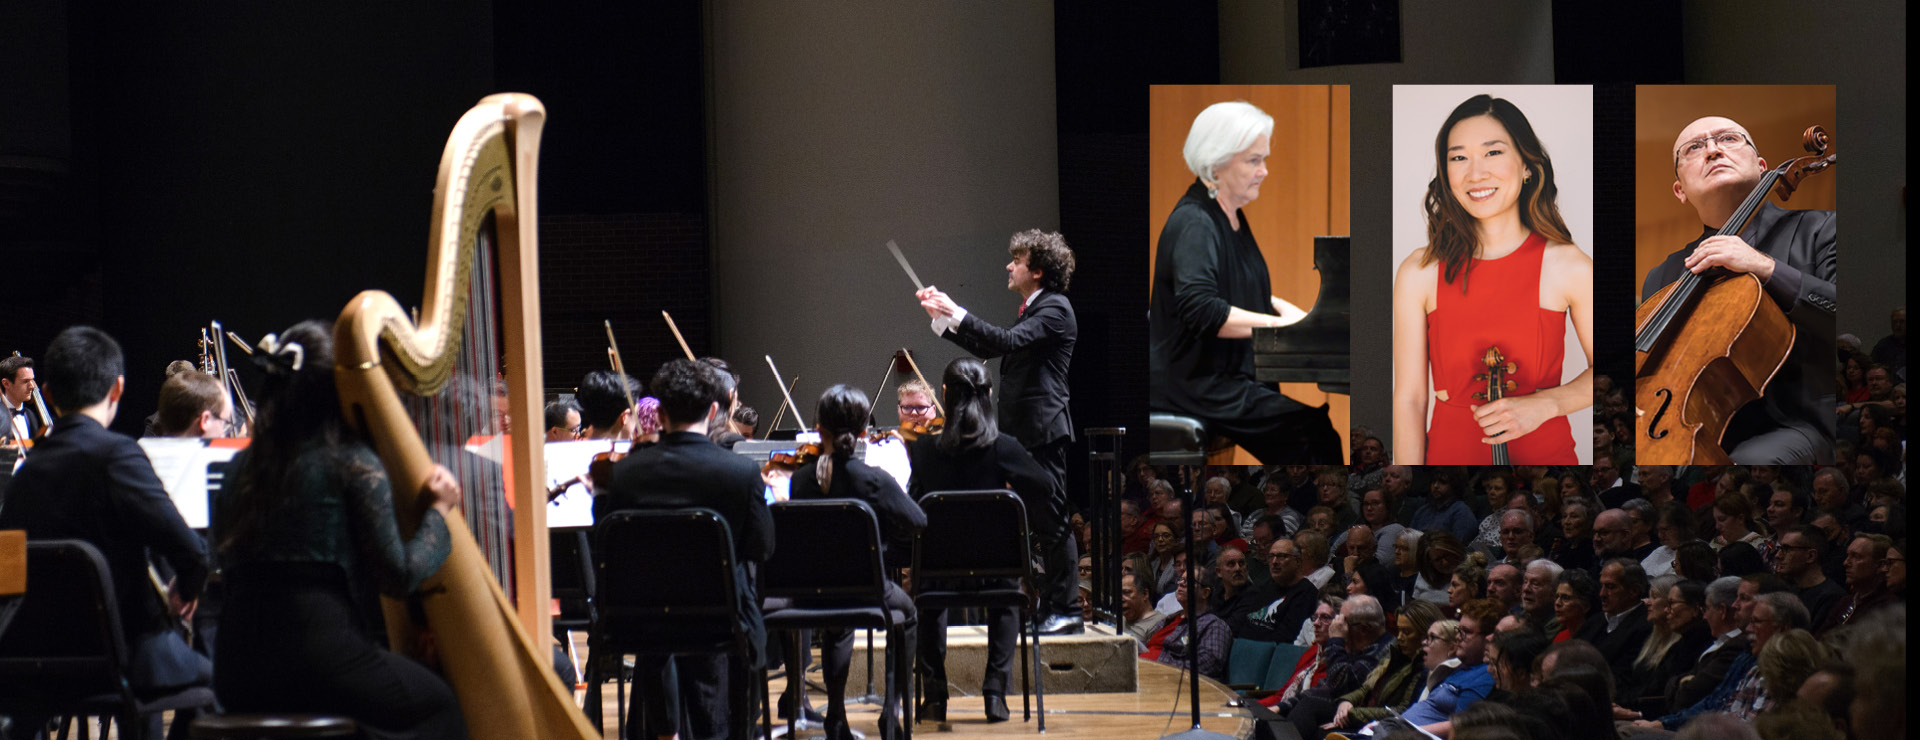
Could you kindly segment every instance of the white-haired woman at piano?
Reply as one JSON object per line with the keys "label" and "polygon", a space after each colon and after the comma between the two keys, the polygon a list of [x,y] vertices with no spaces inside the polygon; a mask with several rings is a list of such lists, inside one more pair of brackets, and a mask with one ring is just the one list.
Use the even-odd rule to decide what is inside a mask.
{"label": "white-haired woman at piano", "polygon": [[1212,434],[1228,437],[1264,463],[1342,463],[1341,443],[1324,407],[1311,407],[1281,394],[1275,385],[1254,379],[1252,337],[1254,328],[1291,325],[1304,316],[1303,310],[1272,294],[1268,269],[1242,208],[1260,195],[1273,127],[1273,117],[1246,102],[1223,102],[1208,107],[1195,119],[1182,153],[1196,179],[1174,207],[1158,241],[1150,307],[1150,408],[1201,419]]}

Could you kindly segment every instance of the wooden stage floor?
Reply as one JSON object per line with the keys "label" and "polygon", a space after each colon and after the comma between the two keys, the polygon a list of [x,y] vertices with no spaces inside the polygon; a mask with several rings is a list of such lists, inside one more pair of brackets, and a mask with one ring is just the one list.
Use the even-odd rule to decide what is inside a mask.
{"label": "wooden stage floor", "polygon": [[[1047,694],[1047,737],[1095,740],[1150,740],[1192,727],[1186,675],[1179,670],[1143,660],[1139,665],[1139,689],[1136,693]],[[957,696],[950,698],[948,715],[951,731],[941,731],[933,722],[920,722],[914,729],[915,736],[936,740],[963,740],[1036,736],[1037,714],[1033,722],[1021,722],[1020,696],[1007,697],[1012,721],[987,724],[981,698]],[[1246,709],[1223,706],[1234,694],[1219,684],[1203,677],[1201,681],[1202,728],[1246,740],[1253,736],[1253,721]],[[852,729],[877,740],[878,705],[850,704],[847,711]],[[603,692],[604,737],[615,738],[617,703],[615,687],[608,684]],[[824,714],[825,695],[810,689],[808,698]],[[784,679],[776,678],[769,688],[776,699],[784,687]],[[804,738],[820,738],[825,736],[818,729],[801,733]],[[817,685],[820,674],[816,671],[808,676]],[[586,635],[580,633],[578,645],[584,648]],[[849,686],[852,692],[863,690],[865,686]],[[813,666],[819,665],[816,651]]]}
{"label": "wooden stage floor", "polygon": [[[1083,738],[1090,740],[1149,740],[1192,728],[1191,708],[1188,690],[1189,680],[1181,670],[1142,660],[1139,665],[1139,691],[1135,693],[1047,694],[1046,736],[1036,734],[1037,713],[1033,721],[1023,722],[1019,695],[1007,696],[1012,721],[990,724],[985,720],[983,699],[955,695],[949,699],[948,716],[950,731],[941,731],[935,723],[921,721],[914,729],[914,737],[932,740],[963,740],[1018,737]],[[1246,740],[1253,736],[1254,722],[1246,709],[1223,706],[1235,694],[1204,676],[1200,681],[1202,728]],[[878,705],[850,703],[847,709],[851,729],[877,740]],[[608,685],[604,692],[605,736],[614,738],[616,705],[614,688]],[[825,696],[817,690],[820,673],[809,673],[809,698],[817,710],[825,713]],[[786,681],[777,677],[770,684],[770,695],[777,701]],[[817,729],[800,733],[803,738],[824,738],[824,733]],[[849,686],[850,694],[865,690],[863,686]],[[784,728],[785,722],[776,719],[776,727]],[[817,649],[813,666],[819,666]]]}

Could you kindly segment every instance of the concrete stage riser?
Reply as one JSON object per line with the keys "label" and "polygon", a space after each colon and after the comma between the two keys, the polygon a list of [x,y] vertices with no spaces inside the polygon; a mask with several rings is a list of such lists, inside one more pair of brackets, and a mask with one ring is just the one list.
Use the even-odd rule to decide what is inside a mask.
{"label": "concrete stage riser", "polygon": [[[1138,690],[1137,643],[1130,637],[1090,632],[1079,635],[1050,635],[1041,637],[1045,692],[1051,694],[1134,692]],[[956,697],[979,695],[987,657],[987,629],[982,626],[955,626],[949,628],[946,667],[950,694]],[[850,693],[860,693],[866,685],[867,662],[865,633],[856,633],[848,687]],[[875,692],[884,692],[884,633],[874,632]],[[1016,637],[1010,680],[1009,695],[1022,693],[1020,654]]]}

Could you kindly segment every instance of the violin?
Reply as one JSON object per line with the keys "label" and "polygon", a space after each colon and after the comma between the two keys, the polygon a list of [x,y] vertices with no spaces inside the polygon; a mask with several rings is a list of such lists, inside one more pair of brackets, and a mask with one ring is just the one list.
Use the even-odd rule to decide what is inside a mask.
{"label": "violin", "polygon": [[[1754,276],[1717,268],[1700,273],[1687,273],[1649,298],[1636,309],[1635,443],[1639,462],[1666,464],[1732,464],[1720,443],[1733,416],[1745,404],[1761,397],[1770,380],[1787,359],[1797,334],[1793,325]],[[1828,170],[1838,162],[1827,134],[1820,126],[1812,126],[1803,133],[1803,147],[1813,155],[1792,159],[1767,172],[1718,233],[1739,235],[1771,191],[1778,188],[1784,202],[1807,176]]]}
{"label": "violin", "polygon": [[898,431],[899,436],[907,442],[913,442],[922,436],[942,434],[946,421],[943,416],[936,416],[930,421],[924,424],[913,422],[904,422]]}
{"label": "violin", "polygon": [[818,459],[821,453],[821,446],[817,443],[801,443],[792,450],[779,451],[771,454],[767,463],[762,466],[763,473],[778,470],[790,474],[802,467]]}
{"label": "violin", "polygon": [[[1496,345],[1488,348],[1482,359],[1483,365],[1487,368],[1487,372],[1474,375],[1473,380],[1486,382],[1486,391],[1473,393],[1473,399],[1490,402],[1502,399],[1506,393],[1516,389],[1516,383],[1507,377],[1517,370],[1517,365],[1503,357]],[[1492,465],[1511,465],[1506,443],[1497,443],[1492,446]]]}

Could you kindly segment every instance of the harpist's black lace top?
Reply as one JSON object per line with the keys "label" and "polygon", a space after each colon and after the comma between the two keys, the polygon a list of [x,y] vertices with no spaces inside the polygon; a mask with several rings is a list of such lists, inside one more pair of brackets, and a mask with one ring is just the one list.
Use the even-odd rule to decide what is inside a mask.
{"label": "harpist's black lace top", "polygon": [[[222,568],[231,571],[280,563],[328,563],[340,566],[356,600],[373,601],[370,586],[389,596],[404,597],[441,566],[451,550],[447,524],[438,511],[428,509],[412,539],[403,538],[395,519],[395,504],[386,471],[373,451],[361,444],[333,450],[312,447],[301,453],[281,487],[260,487],[250,493],[229,492],[216,504],[215,537],[235,536],[220,553]],[[237,495],[268,495],[276,498],[256,522],[235,522]],[[230,469],[239,469],[238,459]]]}

